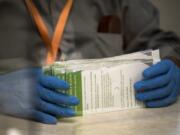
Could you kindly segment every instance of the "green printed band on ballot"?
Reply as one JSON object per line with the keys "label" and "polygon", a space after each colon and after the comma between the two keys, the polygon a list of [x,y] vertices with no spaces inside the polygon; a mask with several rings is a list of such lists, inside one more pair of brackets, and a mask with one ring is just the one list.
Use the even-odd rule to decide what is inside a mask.
{"label": "green printed band on ballot", "polygon": [[49,75],[55,76],[56,77],[69,83],[70,87],[68,90],[57,90],[57,92],[59,92],[73,96],[76,96],[80,101],[79,105],[74,107],[71,107],[74,109],[77,116],[82,116],[83,114],[83,110],[82,93],[82,86],[81,75],[81,71],[77,71],[75,72],[68,70],[70,71],[65,70],[64,67],[59,66],[59,68],[56,64],[56,66],[52,66],[48,68],[44,68],[44,74]]}

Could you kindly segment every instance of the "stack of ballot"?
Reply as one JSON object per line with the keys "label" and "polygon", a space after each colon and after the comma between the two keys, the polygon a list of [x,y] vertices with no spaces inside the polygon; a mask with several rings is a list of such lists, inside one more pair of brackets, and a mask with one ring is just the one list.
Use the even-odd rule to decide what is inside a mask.
{"label": "stack of ballot", "polygon": [[139,52],[113,57],[101,59],[72,60],[68,61],[57,62],[50,66],[44,68],[44,73],[47,75],[55,76],[63,80],[67,81],[70,85],[70,89],[62,91],[63,90],[57,90],[58,92],[62,92],[66,94],[75,96],[80,99],[80,103],[77,107],[73,107],[77,115],[83,115],[90,114],[107,112],[127,109],[138,108],[143,107],[143,103],[138,102],[135,98],[134,83],[143,79],[142,73],[145,69],[154,64],[160,61],[159,50],[146,50],[148,51]]}

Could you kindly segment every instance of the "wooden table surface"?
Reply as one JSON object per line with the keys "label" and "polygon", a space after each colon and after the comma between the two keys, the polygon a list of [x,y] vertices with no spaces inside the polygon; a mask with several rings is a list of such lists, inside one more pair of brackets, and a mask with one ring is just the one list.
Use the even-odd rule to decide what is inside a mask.
{"label": "wooden table surface", "polygon": [[78,117],[66,119],[62,119],[57,125],[49,125],[32,122],[26,120],[18,119],[10,117],[0,116],[0,135],[180,135],[180,102],[167,108],[151,109],[138,109],[115,112],[101,114],[91,115],[84,117]]}

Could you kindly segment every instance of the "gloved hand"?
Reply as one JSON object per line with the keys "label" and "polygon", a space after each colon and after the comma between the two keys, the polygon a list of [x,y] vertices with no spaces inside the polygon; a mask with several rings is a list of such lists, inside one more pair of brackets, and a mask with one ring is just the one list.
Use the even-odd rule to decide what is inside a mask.
{"label": "gloved hand", "polygon": [[154,108],[161,107],[165,107],[174,103],[177,99],[180,92],[180,68],[176,66],[174,62],[170,60],[162,60],[162,61],[154,65],[147,69],[143,72],[144,80],[138,82],[134,85],[136,93],[136,98],[139,100],[144,102],[147,107]]}
{"label": "gloved hand", "polygon": [[57,123],[57,117],[62,116],[60,117],[65,117],[74,116],[75,112],[69,107],[76,105],[80,102],[79,101],[76,97],[70,96],[60,93],[55,92],[55,89],[68,89],[69,85],[66,82],[55,77],[47,76],[43,75],[42,70],[38,68],[33,68],[31,69],[25,69],[3,75],[0,76],[0,113],[23,118],[30,119],[44,123],[50,124],[54,124]]}

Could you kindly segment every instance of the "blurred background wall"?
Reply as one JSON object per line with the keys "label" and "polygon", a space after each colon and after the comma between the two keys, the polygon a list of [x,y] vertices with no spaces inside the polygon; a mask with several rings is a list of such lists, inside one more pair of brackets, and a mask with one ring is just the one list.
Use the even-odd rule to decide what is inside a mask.
{"label": "blurred background wall", "polygon": [[176,32],[180,37],[180,0],[150,0],[154,3],[153,4],[157,6],[160,12],[160,16],[161,26],[163,29],[172,31]]}

